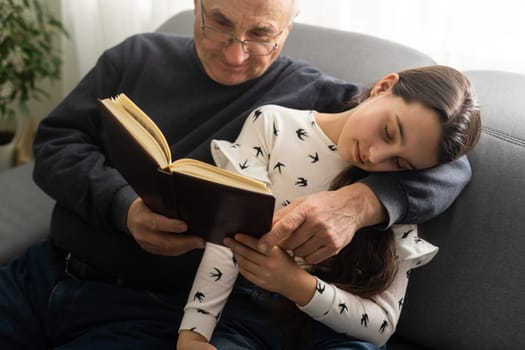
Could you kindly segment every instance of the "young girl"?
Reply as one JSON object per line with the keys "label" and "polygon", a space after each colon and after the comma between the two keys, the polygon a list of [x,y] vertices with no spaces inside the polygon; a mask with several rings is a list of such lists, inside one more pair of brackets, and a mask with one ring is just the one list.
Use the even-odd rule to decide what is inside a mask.
{"label": "young girl", "polygon": [[[212,154],[217,165],[266,182],[276,197],[276,209],[281,208],[300,196],[339,187],[358,180],[363,172],[386,171],[416,171],[456,159],[471,150],[479,139],[481,123],[478,105],[469,81],[459,72],[447,66],[430,66],[390,74],[380,80],[369,90],[354,98],[348,111],[332,114],[295,110],[273,105],[264,106],[252,112],[235,142],[212,140]],[[208,243],[185,309],[185,315],[180,327],[178,349],[205,348],[214,349],[211,345],[203,346],[211,337],[239,271],[244,278],[263,290],[282,296],[309,318],[300,323],[300,342],[294,341],[296,348],[302,348],[307,343],[317,349],[325,338],[338,339],[329,346],[325,342],[322,348],[327,349],[331,346],[350,346],[358,339],[382,347],[394,331],[399,318],[410,270],[428,263],[437,252],[437,248],[418,237],[416,225],[398,225],[385,232],[363,230],[337,255],[315,266],[306,266],[276,245],[267,256],[256,250],[256,238],[240,234],[225,240],[226,247]],[[257,348],[257,342],[266,337],[263,343],[281,347],[284,342],[290,345],[292,322],[279,325],[284,336],[280,339],[266,329],[252,329],[248,348]],[[222,329],[211,342],[219,349],[224,342]],[[228,324],[228,332],[237,332],[234,326]],[[311,323],[309,332],[302,326]]]}

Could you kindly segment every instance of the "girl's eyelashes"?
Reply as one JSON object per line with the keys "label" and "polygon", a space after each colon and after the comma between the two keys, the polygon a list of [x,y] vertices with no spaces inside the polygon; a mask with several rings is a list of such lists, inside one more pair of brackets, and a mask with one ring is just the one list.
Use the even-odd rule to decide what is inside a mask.
{"label": "girl's eyelashes", "polygon": [[397,169],[402,170],[407,170],[401,165],[400,160],[400,158],[399,157],[395,157],[393,161],[394,161],[394,163],[397,168]]}
{"label": "girl's eyelashes", "polygon": [[385,142],[390,143],[391,143],[392,139],[392,138],[388,129],[388,125],[386,122],[383,129],[384,134],[384,138]]}

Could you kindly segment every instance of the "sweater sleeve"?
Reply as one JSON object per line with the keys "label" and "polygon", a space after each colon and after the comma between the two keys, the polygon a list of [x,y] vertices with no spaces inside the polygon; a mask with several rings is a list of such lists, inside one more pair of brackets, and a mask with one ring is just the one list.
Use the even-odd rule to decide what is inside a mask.
{"label": "sweater sleeve", "polygon": [[206,243],[206,247],[184,310],[184,315],[179,330],[190,330],[199,333],[209,341],[212,335],[221,313],[232,289],[238,274],[238,269],[233,257],[232,251],[227,247],[212,243]]}
{"label": "sweater sleeve", "polygon": [[458,160],[429,169],[418,171],[387,173],[373,173],[361,181],[371,188],[385,208],[389,217],[384,226],[389,227],[395,223],[421,223],[435,217],[447,209],[459,195],[471,179],[471,169],[467,157],[463,156]]}
{"label": "sweater sleeve", "polygon": [[131,44],[132,40],[106,51],[99,59],[96,65],[82,80],[79,84],[39,125],[34,143],[35,166],[33,175],[36,183],[48,194],[60,204],[95,226],[109,226],[115,224],[122,229],[124,219],[120,216],[114,224],[116,213],[113,212],[113,205],[121,206],[116,201],[117,192],[123,202],[122,206],[126,207],[136,196],[124,179],[116,169],[108,166],[101,134],[100,108],[97,103],[97,98],[112,96],[121,80],[123,53]]}

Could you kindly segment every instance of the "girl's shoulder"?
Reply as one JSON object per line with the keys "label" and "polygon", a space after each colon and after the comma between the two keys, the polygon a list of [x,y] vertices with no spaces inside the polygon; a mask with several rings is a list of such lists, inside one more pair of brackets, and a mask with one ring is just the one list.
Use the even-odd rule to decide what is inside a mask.
{"label": "girl's shoulder", "polygon": [[255,109],[251,114],[254,117],[258,117],[262,116],[272,120],[288,122],[289,121],[301,121],[308,120],[312,114],[313,110],[300,109],[292,108],[274,104],[266,104],[268,105],[263,105]]}

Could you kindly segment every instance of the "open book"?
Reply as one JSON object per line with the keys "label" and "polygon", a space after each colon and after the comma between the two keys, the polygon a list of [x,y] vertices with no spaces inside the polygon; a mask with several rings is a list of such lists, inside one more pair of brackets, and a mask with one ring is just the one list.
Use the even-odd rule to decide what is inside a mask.
{"label": "open book", "polygon": [[152,210],[164,215],[185,221],[188,226],[188,233],[203,236],[207,241],[222,244],[223,238],[239,232],[259,236],[270,230],[271,226],[275,199],[265,183],[194,159],[184,158],[172,162],[169,145],[161,131],[153,121],[134,103],[124,93],[115,97],[99,100],[102,107],[102,116],[105,144],[110,160],[137,193]]}

